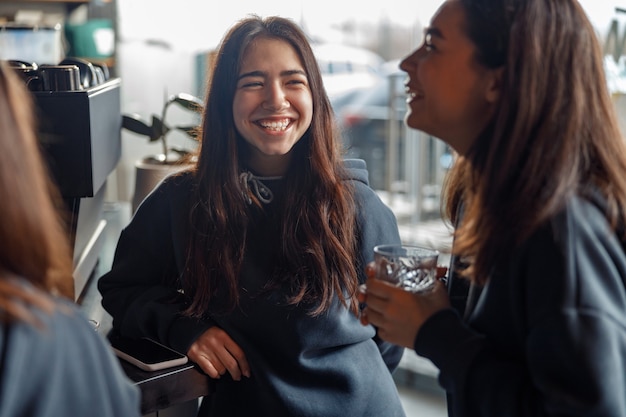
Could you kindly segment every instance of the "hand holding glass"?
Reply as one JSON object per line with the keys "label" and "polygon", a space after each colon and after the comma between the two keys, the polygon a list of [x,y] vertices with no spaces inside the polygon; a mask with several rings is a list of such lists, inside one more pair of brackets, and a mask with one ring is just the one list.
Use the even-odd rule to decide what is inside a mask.
{"label": "hand holding glass", "polygon": [[428,290],[432,288],[436,280],[438,254],[437,250],[414,246],[392,244],[390,245],[379,245],[374,248],[374,259],[377,278],[383,280],[390,282],[407,291],[416,293]]}

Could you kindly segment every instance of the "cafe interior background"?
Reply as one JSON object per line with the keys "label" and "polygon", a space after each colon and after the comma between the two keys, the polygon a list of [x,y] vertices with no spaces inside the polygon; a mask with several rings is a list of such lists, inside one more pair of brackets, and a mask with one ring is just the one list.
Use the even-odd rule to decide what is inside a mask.
{"label": "cafe interior background", "polygon": [[[229,27],[237,20],[250,13],[290,17],[299,23],[311,38],[324,73],[324,81],[343,131],[349,156],[364,158],[368,164],[372,185],[398,216],[403,241],[439,248],[444,259],[450,247],[450,231],[440,218],[439,196],[443,179],[451,161],[450,150],[441,142],[420,132],[407,130],[404,125],[403,76],[398,69],[398,60],[421,43],[423,31],[441,0],[390,0],[364,3],[358,0],[277,1],[237,0],[217,3],[209,0],[178,0],[174,2],[157,2],[150,0],[40,0],[14,1],[0,0],[0,58],[55,65],[68,56],[81,58],[107,68],[111,81],[111,99],[119,102],[112,116],[128,115],[149,125],[154,115],[171,127],[197,124],[200,118],[183,105],[187,94],[203,99],[208,67],[214,50]],[[107,213],[122,211],[124,222],[129,219],[135,206],[153,184],[139,184],[139,161],[162,152],[160,143],[129,129],[121,128],[109,133],[114,143],[110,166],[103,168],[95,145],[92,150],[91,174],[105,176],[84,195],[73,195],[74,204],[81,207],[78,218],[78,229],[92,198],[99,200],[97,217],[107,217]],[[605,47],[605,66],[609,89],[613,96],[622,128],[626,133],[626,0],[580,0]],[[408,351],[396,378],[404,387],[428,393],[430,399],[421,398],[415,401],[433,403],[430,416],[444,415],[444,402],[436,383],[436,368]],[[181,129],[173,129],[166,135],[169,147],[191,149],[197,144]],[[91,257],[93,261],[85,267],[87,276],[103,250],[97,246],[90,256],[76,249],[75,262]],[[90,230],[106,227],[106,223],[96,218]],[[91,231],[84,241],[92,240],[97,233]]]}

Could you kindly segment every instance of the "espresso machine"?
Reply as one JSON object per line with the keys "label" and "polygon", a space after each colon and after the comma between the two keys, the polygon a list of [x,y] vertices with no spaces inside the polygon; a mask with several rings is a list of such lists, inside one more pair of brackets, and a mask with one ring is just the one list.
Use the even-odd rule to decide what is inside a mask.
{"label": "espresso machine", "polygon": [[121,115],[120,78],[110,78],[106,67],[98,66],[80,59],[68,58],[56,65],[40,65],[10,60],[11,65],[22,77],[34,96],[35,108],[38,124],[38,135],[45,160],[62,196],[65,208],[62,214],[66,222],[68,235],[73,249],[75,299],[78,300],[95,268],[103,245],[106,222],[103,216],[107,177],[115,168],[121,156]]}

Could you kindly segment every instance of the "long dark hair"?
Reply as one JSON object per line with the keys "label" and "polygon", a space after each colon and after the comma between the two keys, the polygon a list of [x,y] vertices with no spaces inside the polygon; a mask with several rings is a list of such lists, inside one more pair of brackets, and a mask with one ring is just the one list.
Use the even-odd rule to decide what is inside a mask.
{"label": "long dark hair", "polygon": [[259,37],[283,40],[291,45],[299,56],[306,71],[313,100],[313,116],[311,126],[293,149],[294,154],[287,172],[279,244],[284,284],[292,290],[288,302],[294,305],[303,302],[313,303],[312,315],[320,314],[330,308],[334,294],[345,304],[356,310],[355,294],[357,283],[356,229],[354,203],[351,189],[346,182],[337,133],[330,104],[322,83],[321,73],[306,36],[296,24],[287,19],[276,17],[263,18],[252,16],[237,23],[226,35],[216,56],[208,88],[207,101],[203,117],[201,145],[195,174],[197,186],[191,214],[192,233],[185,274],[182,281],[184,292],[191,299],[187,314],[197,316],[215,313],[212,301],[219,292],[220,299],[225,297],[230,308],[237,306],[239,292],[238,279],[244,255],[249,212],[254,207],[247,205],[238,177],[245,167],[245,143],[239,136],[233,121],[233,100],[241,62],[247,47]]}
{"label": "long dark hair", "polygon": [[476,60],[490,68],[504,67],[504,75],[500,105],[492,123],[477,140],[468,155],[458,161],[449,178],[447,191],[448,207],[448,215],[453,218],[460,201],[465,205],[462,223],[456,234],[455,251],[467,257],[471,265],[466,272],[469,277],[479,282],[487,281],[489,271],[497,259],[506,259],[507,251],[524,241],[546,220],[563,208],[568,198],[575,194],[584,194],[589,187],[598,188],[608,201],[607,217],[614,227],[625,219],[626,207],[626,147],[620,133],[614,108],[604,75],[602,51],[594,30],[577,0],[460,0],[466,13],[466,32],[477,48]]}
{"label": "long dark hair", "polygon": [[57,293],[73,299],[73,285],[71,256],[65,228],[59,216],[60,198],[56,187],[49,179],[49,175],[43,162],[35,133],[31,95],[16,74],[4,62],[0,61],[0,125],[2,129],[0,138],[0,233],[0,308],[3,312],[0,319],[33,321],[26,308],[12,308],[19,300],[42,306],[48,304],[35,293],[9,283],[11,278],[24,279],[43,291]]}

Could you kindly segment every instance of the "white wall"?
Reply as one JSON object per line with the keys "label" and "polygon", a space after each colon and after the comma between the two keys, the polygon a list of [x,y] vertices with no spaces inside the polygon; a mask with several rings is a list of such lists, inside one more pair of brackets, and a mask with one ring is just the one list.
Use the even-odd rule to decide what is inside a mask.
{"label": "white wall", "polygon": [[[122,80],[121,94],[123,115],[135,113],[150,124],[152,114],[160,117],[163,106],[168,96],[182,92],[191,93],[193,89],[193,57],[190,53],[150,45],[140,40],[131,42],[123,42],[118,45],[117,60],[117,71]],[[134,188],[134,162],[146,156],[161,153],[160,143],[149,143],[147,137],[123,130],[122,135],[122,158],[115,173],[116,195],[112,198],[124,201],[130,201]],[[183,124],[190,118],[170,107],[166,117],[168,125]],[[194,145],[191,141],[178,132],[172,132],[167,136],[170,142],[188,147]]]}

